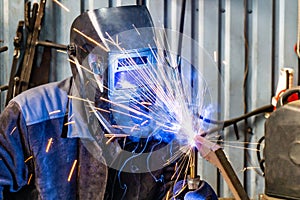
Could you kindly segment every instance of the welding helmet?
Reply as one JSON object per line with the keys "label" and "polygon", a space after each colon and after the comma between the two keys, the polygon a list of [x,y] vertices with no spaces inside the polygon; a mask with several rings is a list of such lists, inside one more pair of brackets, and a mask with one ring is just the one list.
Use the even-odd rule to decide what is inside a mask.
{"label": "welding helmet", "polygon": [[[169,144],[175,140],[186,146],[193,138],[192,134],[199,131],[205,126],[210,126],[205,119],[211,117],[215,119],[216,113],[208,111],[212,98],[210,91],[215,90],[209,88],[210,82],[217,83],[218,78],[214,77],[210,80],[204,78],[195,67],[199,64],[191,59],[191,54],[184,50],[182,55],[189,54],[185,57],[177,54],[178,38],[185,42],[192,39],[184,37],[176,32],[162,28],[154,27],[150,14],[145,6],[123,6],[125,7],[103,8],[84,13],[75,19],[71,27],[70,43],[68,50],[75,86],[74,90],[70,99],[77,112],[76,115],[88,126],[77,133],[74,137],[86,138],[94,141],[98,144],[103,144],[103,140],[107,141],[106,135],[113,138],[125,137],[134,143],[141,140],[146,143],[153,141]],[[143,155],[147,163],[151,163],[151,168],[147,165],[138,167],[142,172],[161,168],[167,160],[166,152],[170,153],[169,158],[173,157],[170,149],[176,150],[165,146],[158,151],[146,152]],[[156,158],[155,154],[162,154],[162,160],[159,164],[150,160],[151,155]],[[216,65],[210,60],[205,60],[206,67]],[[129,152],[123,151],[127,158],[137,157]],[[190,46],[183,46],[183,50],[188,48]],[[143,153],[144,148],[138,152]]]}
{"label": "welding helmet", "polygon": [[[97,118],[101,117],[101,123],[108,132],[112,131],[112,126],[125,127],[133,127],[136,123],[142,124],[146,114],[142,119],[129,111],[134,109],[129,107],[138,106],[142,109],[146,109],[147,105],[137,105],[142,101],[144,101],[147,95],[140,91],[140,96],[135,95],[133,98],[133,93],[137,94],[137,90],[146,90],[145,86],[146,84],[142,82],[141,73],[146,73],[149,68],[154,67],[155,63],[154,55],[156,51],[154,40],[153,23],[147,8],[143,6],[124,6],[126,7],[108,8],[104,8],[87,12],[82,14],[72,23],[69,50],[70,60],[74,79],[77,91],[80,98],[85,101],[85,105],[80,110],[85,119],[90,114],[86,111],[95,107],[98,114]],[[86,105],[87,99],[90,105]],[[130,133],[137,132],[131,130]]]}

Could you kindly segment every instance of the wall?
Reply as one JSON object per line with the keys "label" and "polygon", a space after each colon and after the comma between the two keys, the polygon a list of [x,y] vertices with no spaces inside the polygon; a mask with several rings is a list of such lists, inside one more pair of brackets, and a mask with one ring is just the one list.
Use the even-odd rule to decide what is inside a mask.
{"label": "wall", "polygon": [[[293,49],[297,39],[297,0],[286,1],[276,0],[186,0],[149,0],[139,2],[146,3],[156,24],[156,25],[178,30],[182,29],[184,34],[194,39],[214,61],[217,70],[215,72],[205,71],[205,77],[221,76],[216,83],[219,88],[218,91],[212,91],[222,104],[220,119],[229,119],[237,117],[262,106],[269,104],[276,88],[279,70],[283,67],[292,67],[295,71],[294,85],[298,80],[298,59]],[[257,199],[259,194],[264,193],[264,180],[256,156],[256,143],[264,134],[264,115],[260,115],[238,123],[239,139],[238,141],[232,127],[226,128],[221,134],[224,140],[224,149],[232,165],[251,198]],[[63,9],[53,1],[47,0],[45,21],[41,33],[41,39],[53,41],[62,44],[68,44],[69,28],[72,21],[81,11],[103,7],[136,4],[136,0],[83,1],[65,0],[59,1],[70,10]],[[24,0],[0,0],[0,40],[5,40],[0,46],[6,45],[10,50],[0,54],[0,85],[7,84],[13,56],[13,40],[18,22],[23,18]],[[199,173],[202,179],[207,180],[219,193],[223,197],[230,197],[231,193],[214,166],[199,158]],[[54,51],[51,66],[51,81],[60,80],[70,75],[69,65],[66,54]],[[184,21],[184,26],[180,26],[181,14],[181,9],[184,2],[186,2],[186,9]],[[2,91],[0,105],[3,110],[5,99],[5,92]],[[203,60],[203,66],[210,61]],[[198,48],[193,50],[198,53]]]}

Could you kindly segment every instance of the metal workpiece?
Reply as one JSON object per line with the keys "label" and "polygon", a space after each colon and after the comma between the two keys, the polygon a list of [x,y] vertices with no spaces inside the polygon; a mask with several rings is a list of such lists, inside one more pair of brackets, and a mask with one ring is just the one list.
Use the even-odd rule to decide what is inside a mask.
{"label": "metal workpiece", "polygon": [[198,134],[195,138],[196,145],[198,150],[203,158],[204,158],[209,162],[218,168],[229,187],[235,198],[235,199],[248,200],[249,198],[245,190],[239,180],[236,174],[226,156],[222,148],[218,145],[214,143],[209,141],[203,137],[199,135]]}

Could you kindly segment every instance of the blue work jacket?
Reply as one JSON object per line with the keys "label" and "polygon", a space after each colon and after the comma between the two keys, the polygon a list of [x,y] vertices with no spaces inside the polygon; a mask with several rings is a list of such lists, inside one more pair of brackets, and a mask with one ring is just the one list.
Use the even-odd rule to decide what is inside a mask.
{"label": "blue work jacket", "polygon": [[[104,152],[99,151],[99,157],[95,158],[83,143],[84,138],[70,137],[80,131],[84,131],[84,125],[77,124],[77,128],[67,123],[70,118],[77,113],[76,107],[72,107],[72,103],[69,98],[73,91],[73,78],[68,78],[60,82],[51,83],[27,90],[11,100],[0,116],[0,200],[5,199],[43,199],[47,200],[98,199],[162,199],[172,185],[171,177],[175,171],[172,165],[152,172],[138,173],[121,172],[116,169],[108,167],[103,156]],[[118,144],[112,143],[111,152],[105,152],[118,159]]]}

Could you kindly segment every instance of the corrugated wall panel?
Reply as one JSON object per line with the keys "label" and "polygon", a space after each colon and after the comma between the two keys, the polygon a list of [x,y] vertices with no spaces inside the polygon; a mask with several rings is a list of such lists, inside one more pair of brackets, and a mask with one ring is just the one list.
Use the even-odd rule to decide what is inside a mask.
{"label": "corrugated wall panel", "polygon": [[[184,23],[184,34],[194,39],[211,56],[221,74],[209,71],[204,72],[206,77],[218,76],[222,77],[219,91],[213,92],[222,103],[220,119],[230,119],[244,114],[244,92],[247,92],[246,104],[249,111],[270,103],[272,94],[277,84],[279,70],[283,67],[292,67],[295,71],[295,85],[298,78],[298,61],[293,49],[297,39],[297,0],[282,1],[263,0],[186,0],[186,9]],[[232,127],[224,129],[224,150],[237,173],[240,180],[245,186],[251,198],[258,199],[258,195],[264,192],[264,179],[261,175],[256,156],[255,144],[264,134],[264,116],[250,118],[247,125],[252,129],[252,135],[247,134],[245,140],[244,122],[239,122],[239,140],[237,141]],[[53,1],[47,0],[45,22],[42,28],[40,40],[49,40],[61,44],[68,44],[70,26],[75,17],[83,11],[104,7],[136,4],[137,0],[83,0],[79,1],[69,0],[59,1],[69,9],[64,9]],[[7,84],[13,55],[13,40],[19,20],[23,20],[24,0],[0,0],[0,40],[4,40],[0,46],[8,46],[9,50],[0,54],[0,85]],[[179,30],[180,26],[182,0],[144,0],[148,7],[156,26],[164,26],[172,29]],[[199,163],[199,173],[203,179],[207,180],[219,193],[223,197],[230,197],[231,193],[225,182],[218,179],[219,175],[213,166],[200,158]],[[70,75],[69,65],[66,54],[53,49],[51,68],[51,81],[60,80]],[[1,92],[0,97],[0,111],[4,106],[6,92]],[[246,89],[244,86],[245,67],[249,68]],[[190,50],[201,58],[201,53],[192,46]],[[248,151],[243,150],[244,141],[250,142]],[[204,66],[208,60],[204,60],[204,63],[198,63]],[[246,166],[243,158],[247,158]],[[247,49],[244,47],[249,41]],[[247,28],[248,32],[244,32]],[[223,95],[220,91],[224,91]]]}
{"label": "corrugated wall panel", "polygon": [[[13,49],[13,41],[16,34],[16,30],[18,25],[19,20],[24,18],[24,11],[23,13],[24,8],[23,1],[21,0],[16,0],[12,1],[6,0],[1,0],[0,7],[1,5],[0,12],[0,40],[4,40],[3,41],[0,45],[1,46],[8,46],[8,51],[4,52],[0,54],[0,85],[8,84],[7,83],[9,78],[12,60],[14,52]],[[5,91],[4,94],[0,92],[0,107],[3,108],[5,99]]]}

